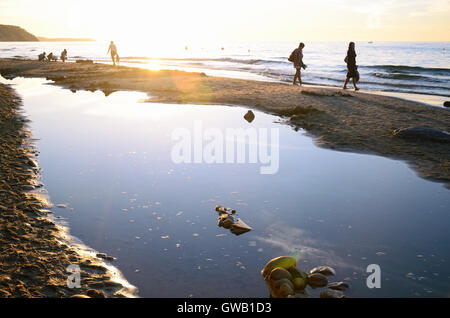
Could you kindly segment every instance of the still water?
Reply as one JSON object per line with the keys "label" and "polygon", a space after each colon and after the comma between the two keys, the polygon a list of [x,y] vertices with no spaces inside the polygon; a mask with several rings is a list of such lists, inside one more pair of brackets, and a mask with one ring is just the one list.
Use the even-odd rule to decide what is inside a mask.
{"label": "still water", "polygon": [[[121,270],[127,280],[138,288],[141,297],[268,297],[268,292],[260,272],[267,261],[277,256],[301,252],[298,267],[307,270],[318,265],[330,265],[337,270],[336,281],[345,280],[352,285],[346,294],[351,297],[448,297],[450,293],[450,224],[449,211],[450,191],[442,185],[419,178],[405,163],[375,156],[338,152],[317,148],[305,134],[279,122],[280,118],[255,111],[256,119],[250,124],[242,118],[248,109],[240,107],[156,104],[139,102],[148,95],[134,92],[116,92],[106,98],[101,92],[70,91],[46,84],[42,79],[17,79],[10,81],[23,99],[25,113],[32,121],[30,127],[40,152],[39,165],[43,169],[42,180],[54,204],[67,204],[67,208],[53,208],[55,215],[66,221],[72,234],[94,249],[118,258],[112,263]],[[192,131],[196,121],[201,121],[204,128],[279,128],[279,172],[271,175],[260,174],[261,163],[241,164],[173,163],[171,153],[174,143],[171,136],[174,129],[185,128]],[[253,230],[237,237],[217,226],[216,204],[232,207]],[[366,285],[366,269],[369,264],[380,264],[382,281],[380,289],[368,289]]]}

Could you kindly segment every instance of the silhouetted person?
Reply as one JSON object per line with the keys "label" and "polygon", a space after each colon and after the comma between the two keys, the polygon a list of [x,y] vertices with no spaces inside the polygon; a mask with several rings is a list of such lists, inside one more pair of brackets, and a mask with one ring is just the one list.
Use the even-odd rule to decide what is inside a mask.
{"label": "silhouetted person", "polygon": [[293,64],[293,65],[296,70],[293,81],[293,85],[296,85],[296,80],[298,79],[299,80],[299,84],[302,85],[301,76],[301,68],[306,69],[307,66],[303,63],[303,55],[302,51],[305,46],[305,44],[304,43],[300,43],[298,48],[295,49],[291,54],[289,60],[294,63]]}
{"label": "silhouetted person", "polygon": [[46,57],[46,52],[44,52],[38,55],[39,62],[40,61],[45,61]]}
{"label": "silhouetted person", "polygon": [[64,49],[61,54],[60,59],[61,57],[62,62],[65,62],[67,59],[67,51],[68,50]]}
{"label": "silhouetted person", "polygon": [[355,91],[358,91],[359,89],[356,84],[359,80],[359,73],[357,70],[356,60],[355,43],[350,41],[349,45],[346,58],[344,60],[347,64],[347,74],[343,89],[347,89],[347,85],[350,79],[351,77],[352,79]]}
{"label": "silhouetted person", "polygon": [[52,61],[54,59],[52,51],[51,53],[49,53],[47,57],[48,61]]}
{"label": "silhouetted person", "polygon": [[119,62],[119,56],[117,52],[117,48],[113,41],[111,41],[108,50],[107,54],[110,53],[111,53],[111,57],[113,62],[113,65],[116,65],[116,60],[118,64]]}

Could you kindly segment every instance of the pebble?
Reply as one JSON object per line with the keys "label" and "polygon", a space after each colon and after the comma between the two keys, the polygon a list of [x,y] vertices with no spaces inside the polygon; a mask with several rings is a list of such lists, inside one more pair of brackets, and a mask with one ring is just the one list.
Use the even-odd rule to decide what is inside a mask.
{"label": "pebble", "polygon": [[329,289],[322,291],[320,294],[320,298],[342,298],[346,297],[339,291],[330,289]]}
{"label": "pebble", "polygon": [[325,275],[324,275],[320,273],[313,273],[308,276],[307,283],[312,287],[324,287],[328,285],[328,280]]}
{"label": "pebble", "polygon": [[348,284],[344,282],[336,282],[328,285],[328,289],[329,288],[333,290],[337,290],[342,291],[348,289],[350,287],[349,284]]}
{"label": "pebble", "polygon": [[313,268],[310,272],[310,274],[313,274],[318,273],[327,276],[336,275],[336,273],[334,269],[328,266],[320,266]]}

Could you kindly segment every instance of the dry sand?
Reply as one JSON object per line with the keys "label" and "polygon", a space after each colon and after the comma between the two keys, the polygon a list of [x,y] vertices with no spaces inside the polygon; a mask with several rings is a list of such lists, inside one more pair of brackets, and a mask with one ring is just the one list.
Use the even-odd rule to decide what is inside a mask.
{"label": "dry sand", "polygon": [[[80,252],[64,243],[64,231],[47,217],[46,208],[48,204],[34,191],[38,186],[39,169],[36,164],[35,157],[37,153],[30,141],[30,134],[26,129],[26,120],[18,112],[21,102],[10,87],[0,84],[0,297],[67,297],[77,294],[88,294],[94,296],[120,297],[124,291],[121,284],[117,282],[111,271],[106,268],[100,259]],[[65,269],[71,264],[79,265],[81,270],[81,289],[71,289],[67,287],[66,280],[70,274]]]}

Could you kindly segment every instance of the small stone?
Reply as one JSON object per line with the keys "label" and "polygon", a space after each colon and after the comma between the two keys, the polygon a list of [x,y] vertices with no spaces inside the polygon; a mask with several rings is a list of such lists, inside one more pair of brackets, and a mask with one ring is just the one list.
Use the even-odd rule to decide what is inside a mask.
{"label": "small stone", "polygon": [[269,277],[269,280],[274,281],[276,281],[285,278],[291,280],[292,280],[292,276],[290,272],[283,268],[279,267],[272,270]]}
{"label": "small stone", "polygon": [[250,110],[244,115],[244,119],[250,123],[255,119],[255,117],[254,113]]}
{"label": "small stone", "polygon": [[444,107],[450,107],[450,101],[445,101],[443,104]]}
{"label": "small stone", "polygon": [[97,253],[96,256],[105,260],[112,261],[116,259],[117,258],[115,258],[104,253]]}
{"label": "small stone", "polygon": [[328,285],[328,280],[323,274],[317,273],[313,273],[308,276],[307,283],[312,287],[324,287]]}
{"label": "small stone", "polygon": [[86,292],[87,296],[91,297],[92,298],[106,298],[106,296],[104,292],[100,290],[91,289]]}
{"label": "small stone", "polygon": [[350,287],[349,284],[348,284],[344,282],[337,282],[329,284],[328,288],[332,289],[333,290],[337,290],[342,291],[348,289]]}
{"label": "small stone", "polygon": [[320,298],[343,298],[345,297],[342,292],[334,290],[328,289],[326,290],[321,292],[320,294]]}
{"label": "small stone", "polygon": [[318,273],[327,276],[336,275],[336,273],[334,269],[328,266],[320,266],[313,268],[310,272],[310,274],[313,274]]}

